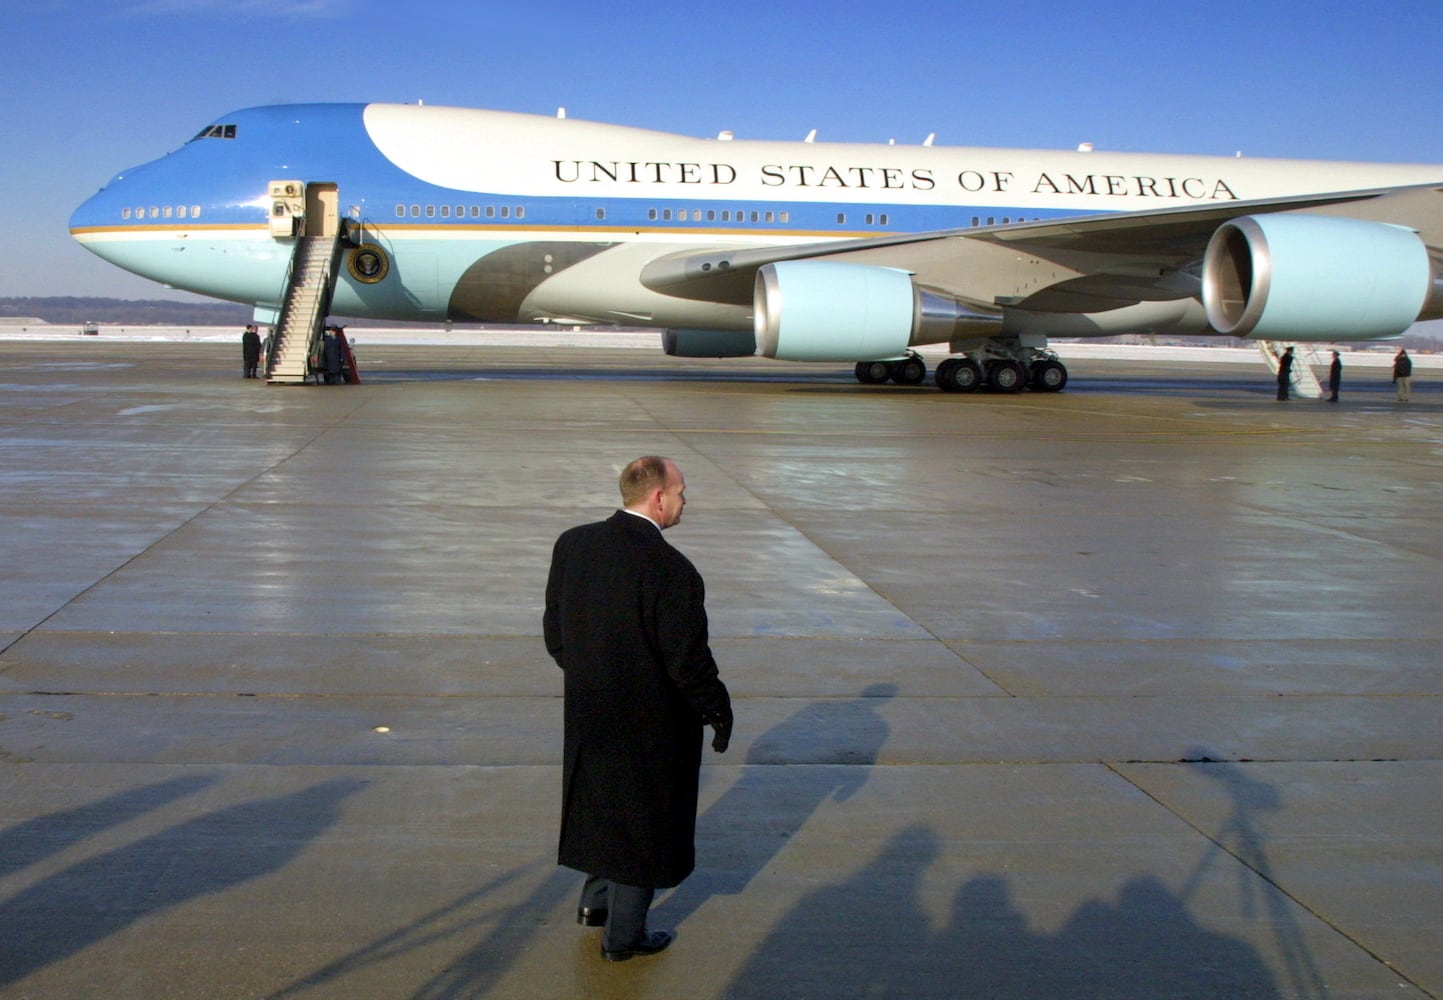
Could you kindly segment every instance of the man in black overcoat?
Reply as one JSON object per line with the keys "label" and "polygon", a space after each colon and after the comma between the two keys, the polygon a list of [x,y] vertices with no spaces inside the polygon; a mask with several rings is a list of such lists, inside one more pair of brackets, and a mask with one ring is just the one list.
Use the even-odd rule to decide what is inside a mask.
{"label": "man in black overcoat", "polygon": [[1291,371],[1295,358],[1292,347],[1288,346],[1278,360],[1277,379],[1277,400],[1282,401],[1288,400],[1291,386]]}
{"label": "man in black overcoat", "polygon": [[243,369],[245,378],[257,378],[257,370],[259,363],[261,348],[261,343],[256,324],[250,324],[245,327],[242,337]]}
{"label": "man in black overcoat", "polygon": [[556,541],[547,587],[543,626],[546,648],[564,672],[564,720],[563,798],[558,864],[586,873],[577,920],[588,926],[603,926],[602,955],[613,962],[662,951],[673,939],[671,932],[646,929],[646,915],[656,889],[676,886],[692,872],[699,773],[705,725],[714,727],[713,749],[725,752],[733,723],[730,700],[709,647],[703,581],[691,562],[662,538],[662,531],[679,522],[685,502],[685,480],[673,461],[649,455],[630,463],[621,475],[622,508],[605,521],[569,529]]}

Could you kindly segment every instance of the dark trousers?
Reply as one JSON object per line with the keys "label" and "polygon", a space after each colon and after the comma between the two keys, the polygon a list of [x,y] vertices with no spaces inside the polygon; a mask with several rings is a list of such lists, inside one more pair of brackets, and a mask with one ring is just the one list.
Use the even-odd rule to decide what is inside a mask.
{"label": "dark trousers", "polygon": [[646,930],[646,917],[655,893],[655,889],[622,885],[597,876],[589,876],[583,886],[579,906],[588,909],[606,909],[608,914],[603,933],[602,946],[608,951],[628,950],[639,942]]}

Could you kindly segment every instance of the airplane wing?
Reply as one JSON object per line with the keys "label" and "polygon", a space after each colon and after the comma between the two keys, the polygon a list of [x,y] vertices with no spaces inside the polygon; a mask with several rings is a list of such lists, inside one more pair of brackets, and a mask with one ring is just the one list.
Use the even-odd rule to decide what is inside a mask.
{"label": "airplane wing", "polygon": [[1436,216],[1439,184],[1219,204],[1157,211],[1090,215],[1064,219],[784,246],[722,248],[668,255],[649,262],[640,279],[654,291],[685,298],[743,305],[751,302],[756,271],[764,265],[785,261],[830,259],[897,268],[915,273],[919,281],[984,306],[1012,306],[1054,312],[1094,312],[1149,301],[1197,296],[1199,287],[1198,267],[1211,236],[1222,223],[1248,215],[1306,211],[1387,221],[1417,219],[1419,198],[1433,199],[1431,213]]}

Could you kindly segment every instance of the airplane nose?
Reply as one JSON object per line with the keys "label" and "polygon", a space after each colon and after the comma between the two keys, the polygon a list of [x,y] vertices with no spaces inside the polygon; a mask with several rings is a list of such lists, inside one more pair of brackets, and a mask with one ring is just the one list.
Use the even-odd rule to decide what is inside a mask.
{"label": "airplane nose", "polygon": [[104,211],[105,206],[110,200],[108,196],[108,189],[104,188],[101,191],[87,199],[74,209],[70,217],[69,226],[71,232],[74,236],[77,231],[100,225]]}
{"label": "airplane nose", "polygon": [[[123,238],[125,221],[122,217],[122,203],[126,186],[117,179],[83,202],[72,212],[69,222],[69,233],[84,248],[107,262],[133,272],[144,274],[144,270],[132,258],[131,243]],[[132,207],[128,214],[135,215]]]}

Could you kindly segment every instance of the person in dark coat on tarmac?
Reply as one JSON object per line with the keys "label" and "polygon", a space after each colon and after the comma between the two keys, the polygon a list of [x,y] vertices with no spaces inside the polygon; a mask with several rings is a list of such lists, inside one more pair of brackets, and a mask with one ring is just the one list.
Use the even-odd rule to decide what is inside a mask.
{"label": "person in dark coat on tarmac", "polygon": [[245,378],[258,378],[257,371],[259,365],[261,350],[261,343],[257,326],[249,323],[245,328],[242,336],[243,370]]}
{"label": "person in dark coat on tarmac", "polygon": [[685,479],[672,460],[648,455],[629,464],[620,476],[623,508],[604,521],[568,529],[555,543],[547,586],[543,628],[547,650],[564,672],[563,801],[557,863],[586,874],[577,920],[586,926],[603,926],[602,956],[614,962],[661,951],[674,940],[672,932],[646,929],[646,915],[656,889],[676,886],[694,870],[696,809],[704,726],[714,727],[713,750],[725,752],[733,725],[730,699],[709,647],[703,581],[691,562],[661,537],[680,520],[685,501]]}
{"label": "person in dark coat on tarmac", "polygon": [[1288,346],[1279,358],[1277,374],[1277,400],[1282,401],[1288,400],[1291,386],[1291,372],[1294,361],[1293,347]]}
{"label": "person in dark coat on tarmac", "polygon": [[1405,349],[1400,349],[1395,357],[1393,367],[1393,380],[1396,388],[1398,401],[1405,402],[1410,401],[1412,376],[1412,363]]}

